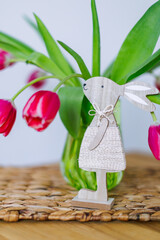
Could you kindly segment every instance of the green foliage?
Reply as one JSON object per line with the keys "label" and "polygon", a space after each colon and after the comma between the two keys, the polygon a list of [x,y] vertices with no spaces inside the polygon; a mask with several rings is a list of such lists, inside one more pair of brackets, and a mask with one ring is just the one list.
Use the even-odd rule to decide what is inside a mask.
{"label": "green foliage", "polygon": [[79,137],[78,136],[81,120],[81,108],[83,97],[84,95],[81,87],[63,87],[62,89],[61,87],[58,93],[59,97],[60,97],[61,105],[59,112],[60,113],[60,117],[64,125],[70,134],[71,135],[75,138]]}
{"label": "green foliage", "polygon": [[4,43],[9,44],[18,49],[19,51],[19,52],[23,53],[27,55],[32,53],[34,50],[30,47],[24,43],[18,40],[17,39],[10,36],[2,32],[0,32],[0,41]]}
{"label": "green foliage", "polygon": [[67,75],[69,75],[73,73],[73,72],[70,67],[68,63],[60,50],[56,42],[53,38],[44,24],[36,14],[34,14],[35,18],[36,19],[39,32],[40,33],[42,38],[43,38],[45,44],[49,55],[52,61],[54,61],[61,70]]}
{"label": "green foliage", "polygon": [[[116,58],[106,69],[103,74],[104,77],[110,78],[119,84],[124,84],[132,80],[146,72],[151,70],[160,65],[160,50],[152,54],[160,34],[160,1],[158,1],[153,5],[152,5],[132,29],[126,38]],[[75,72],[61,51],[57,43],[50,33],[47,28],[38,16],[34,14],[37,24],[37,26],[30,18],[26,17],[24,18],[40,35],[47,49],[49,57],[48,57],[41,53],[36,51],[29,46],[13,37],[10,36],[0,31],[0,48],[11,53],[14,57],[13,61],[21,61],[35,65],[47,72],[57,76],[60,80],[64,79]],[[82,89],[79,79],[73,75],[73,77],[64,84],[69,85],[60,89],[58,94],[59,94],[61,102],[60,115],[62,121],[69,132],[74,138],[78,137],[81,121],[86,125],[90,124],[92,117],[88,115],[88,111],[92,108],[92,105],[84,95]],[[99,23],[95,0],[91,0],[91,4],[93,27],[93,32],[92,69],[92,73],[91,75],[82,57],[71,48],[61,41],[57,41],[76,61],[85,80],[89,79],[91,76],[100,76],[100,34]],[[160,94],[148,97],[151,101],[160,105]]]}
{"label": "green foliage", "polygon": [[148,95],[147,98],[154,103],[159,104],[160,106],[160,94],[156,94],[158,95]]}
{"label": "green foliage", "polygon": [[143,64],[136,68],[136,70],[132,72],[127,76],[125,77],[125,81],[128,82],[137,77],[140,75],[141,75],[146,72],[151,70],[155,65],[160,64],[160,49],[157,51],[144,62]]}
{"label": "green foliage", "polygon": [[88,114],[89,110],[92,109],[93,109],[93,107],[89,100],[85,97],[87,96],[84,96],[82,103],[82,109],[81,113],[83,122],[83,124],[87,126],[88,125],[90,124],[93,118],[93,117]]}
{"label": "green foliage", "polygon": [[110,64],[105,70],[103,74],[104,77],[109,78],[110,78],[113,68],[114,62],[113,60]]}
{"label": "green foliage", "polygon": [[158,1],[153,5],[152,5],[138,22],[133,28],[126,38],[124,42],[114,63],[111,79],[120,84],[124,84],[125,82],[125,76],[130,75],[128,74],[132,72],[147,60],[151,55],[154,49],[160,34],[160,1]]}
{"label": "green foliage", "polygon": [[11,53],[12,55],[16,57],[21,61],[26,61],[27,57],[26,55],[25,55],[21,52],[20,52],[18,48],[8,43],[4,42],[1,42],[0,40],[0,48],[6,51]]}
{"label": "green foliage", "polygon": [[92,65],[92,74],[93,78],[95,76],[100,76],[100,37],[99,22],[97,12],[95,1],[96,0],[91,0],[92,17],[93,27],[93,48]]}
{"label": "green foliage", "polygon": [[[47,36],[47,30],[44,25],[38,17],[36,16],[39,31],[42,36],[46,35],[46,38],[44,39],[45,45],[47,40],[48,40],[47,48],[49,46],[51,46],[51,40],[48,36],[50,35],[50,38],[52,38],[52,47],[54,44],[54,50],[57,50],[53,54],[58,60],[56,62],[52,61],[54,59],[46,57],[44,54],[35,51],[30,47],[24,43],[2,32],[0,32],[0,48],[11,53],[15,58],[13,61],[21,61],[33,64],[41,68],[46,71],[59,76],[63,78],[75,72],[74,71],[69,65],[69,64],[61,52],[58,46],[54,40],[49,33],[49,31]],[[69,80],[71,86],[80,86],[80,81],[79,83],[78,79],[74,78],[74,79]],[[66,70],[68,67],[68,69],[65,73],[65,68]]]}
{"label": "green foliage", "polygon": [[49,72],[57,76],[61,79],[65,78],[65,76],[66,76],[58,66],[49,58],[43,54],[38,52],[34,52],[28,57],[27,62],[28,63],[30,63],[35,65],[43,69],[44,71]]}
{"label": "green foliage", "polygon": [[76,61],[79,67],[84,78],[85,79],[89,79],[91,76],[83,60],[79,54],[78,54],[72,49],[64,43],[60,41],[58,41],[59,44],[70,54],[71,54]]}
{"label": "green foliage", "polygon": [[40,34],[37,26],[34,21],[29,18],[28,16],[24,15],[24,19],[35,31],[39,34]]}

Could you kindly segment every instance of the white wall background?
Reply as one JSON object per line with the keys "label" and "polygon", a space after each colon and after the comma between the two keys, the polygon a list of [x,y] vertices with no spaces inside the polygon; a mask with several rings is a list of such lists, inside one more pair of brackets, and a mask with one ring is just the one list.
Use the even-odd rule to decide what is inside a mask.
{"label": "white wall background", "polygon": [[[27,15],[31,18],[34,11],[43,20],[54,37],[65,42],[74,49],[84,58],[87,65],[91,68],[91,57],[92,45],[91,41],[92,35],[92,28],[90,4],[90,0],[51,0],[30,0],[24,1],[16,0],[12,1],[6,0],[4,1],[0,0],[1,11],[0,18],[0,30],[4,31],[24,41],[32,46],[39,51],[46,52],[43,44],[37,35],[28,25],[23,19],[23,15]],[[0,135],[0,165],[34,165],[48,163],[60,159],[66,136],[66,132],[58,116],[46,131],[39,133],[28,127],[21,116],[23,107],[28,98],[33,92],[32,88],[24,92],[16,101],[18,112],[16,123],[10,135],[6,138]],[[136,0],[132,1],[124,0],[97,0],[97,5],[101,29],[102,63],[102,71],[105,67],[115,57],[125,37],[129,31],[151,4],[157,1],[151,0]],[[132,151],[149,152],[147,141],[147,134],[148,128],[152,121],[150,115],[138,109],[123,99],[122,104],[122,126],[124,142],[126,151]],[[10,98],[18,89],[22,87],[29,73],[35,67],[19,63],[19,64],[0,72],[0,98]],[[56,83],[52,80],[49,80],[46,89],[52,89]],[[153,77],[147,74],[141,80],[153,81]],[[69,58],[79,73],[77,65],[70,56]]]}

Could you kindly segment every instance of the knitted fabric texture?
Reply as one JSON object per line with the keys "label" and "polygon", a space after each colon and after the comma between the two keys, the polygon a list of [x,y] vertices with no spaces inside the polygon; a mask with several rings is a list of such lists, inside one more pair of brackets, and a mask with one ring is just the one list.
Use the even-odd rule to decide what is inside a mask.
{"label": "knitted fabric texture", "polygon": [[97,169],[105,169],[107,173],[108,172],[116,172],[124,170],[126,167],[126,163],[125,156],[121,139],[120,132],[118,126],[110,127],[108,127],[104,136],[102,140],[98,146],[94,149],[91,151],[88,149],[89,145],[96,135],[99,127],[95,127],[89,126],[86,131],[83,139],[80,151],[79,162],[79,167],[85,170],[93,171]]}

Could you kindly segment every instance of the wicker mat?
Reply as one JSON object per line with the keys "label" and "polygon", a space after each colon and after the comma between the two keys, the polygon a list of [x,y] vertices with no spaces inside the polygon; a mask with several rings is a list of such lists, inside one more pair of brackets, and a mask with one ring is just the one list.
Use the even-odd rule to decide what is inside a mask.
{"label": "wicker mat", "polygon": [[142,169],[134,168],[129,167],[125,173],[123,180],[120,185],[109,193],[109,197],[115,197],[115,205],[111,211],[99,210],[81,210],[73,209],[70,204],[72,198],[76,195],[76,191],[65,183],[65,182],[61,176],[58,165],[58,164],[49,166],[32,168],[0,168],[0,219],[2,220],[11,222],[25,219],[38,221],[39,220],[60,220],[64,221],[75,220],[83,222],[90,221],[109,221],[116,220],[127,221],[131,220],[150,221],[160,220],[160,176],[159,169],[155,168],[144,168],[142,174]]}

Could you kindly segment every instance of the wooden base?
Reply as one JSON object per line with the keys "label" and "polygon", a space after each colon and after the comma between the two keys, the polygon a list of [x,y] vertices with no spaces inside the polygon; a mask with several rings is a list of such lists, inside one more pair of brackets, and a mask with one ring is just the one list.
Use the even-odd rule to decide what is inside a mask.
{"label": "wooden base", "polygon": [[114,198],[109,198],[107,202],[97,202],[92,200],[88,200],[78,199],[77,195],[75,198],[73,198],[71,203],[73,207],[84,208],[96,209],[105,210],[110,210],[112,207],[114,203]]}

